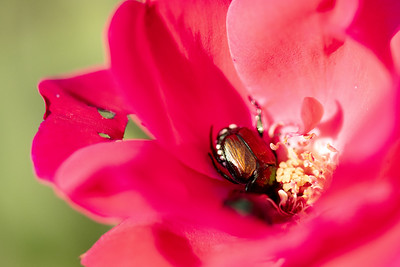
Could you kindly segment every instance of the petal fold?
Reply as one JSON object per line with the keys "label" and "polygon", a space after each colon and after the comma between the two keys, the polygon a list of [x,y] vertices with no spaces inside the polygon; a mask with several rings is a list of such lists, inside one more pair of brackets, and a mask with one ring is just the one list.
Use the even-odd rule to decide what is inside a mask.
{"label": "petal fold", "polygon": [[178,222],[187,222],[194,227],[207,227],[239,236],[251,237],[268,235],[271,231],[266,224],[252,217],[242,216],[223,205],[231,191],[238,190],[238,186],[226,181],[220,181],[212,179],[197,172],[183,164],[154,140],[131,140],[118,142],[96,144],[77,151],[63,163],[57,172],[55,182],[58,191],[74,205],[91,217],[102,222],[119,222],[124,219],[129,218],[139,224],[148,224],[161,219],[170,218]]}
{"label": "petal fold", "polygon": [[70,201],[99,218],[116,221],[129,217],[133,218],[139,222],[152,220],[165,214],[184,213],[188,210],[194,211],[198,208],[205,208],[222,202],[222,198],[232,186],[230,183],[217,181],[197,173],[184,165],[168,152],[158,145],[156,141],[142,140],[127,141],[97,144],[78,151],[71,156],[60,168],[56,174],[55,183],[59,191],[68,197]]}

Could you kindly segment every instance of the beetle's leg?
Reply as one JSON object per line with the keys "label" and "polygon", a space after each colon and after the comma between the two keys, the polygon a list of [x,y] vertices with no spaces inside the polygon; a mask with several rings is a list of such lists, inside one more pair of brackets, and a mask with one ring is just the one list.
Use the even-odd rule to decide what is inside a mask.
{"label": "beetle's leg", "polygon": [[216,161],[220,164],[223,164],[223,162],[217,152],[215,147],[214,146],[213,138],[212,134],[213,130],[213,126],[211,126],[210,133],[210,137],[209,135],[210,141],[210,148],[212,152],[212,156],[209,152],[208,154],[216,171],[223,177],[227,180],[235,184],[239,184],[238,183],[220,169],[217,165],[215,161]]}
{"label": "beetle's leg", "polygon": [[256,100],[255,100],[250,96],[249,95],[249,99],[252,105],[254,105],[256,109],[256,117],[255,115],[256,123],[256,128],[261,138],[263,135],[264,131],[264,127],[262,121],[262,110],[260,106]]}
{"label": "beetle's leg", "polygon": [[211,126],[209,138],[210,140],[210,148],[212,152],[213,158],[220,164],[222,164],[223,161],[221,160],[219,155],[217,153],[216,149],[214,145],[212,133],[213,131],[213,126]]}
{"label": "beetle's leg", "polygon": [[235,184],[238,184],[238,182],[237,182],[230,177],[219,168],[218,167],[215,162],[215,160],[213,156],[209,153],[208,154],[216,171],[223,177],[227,180]]}

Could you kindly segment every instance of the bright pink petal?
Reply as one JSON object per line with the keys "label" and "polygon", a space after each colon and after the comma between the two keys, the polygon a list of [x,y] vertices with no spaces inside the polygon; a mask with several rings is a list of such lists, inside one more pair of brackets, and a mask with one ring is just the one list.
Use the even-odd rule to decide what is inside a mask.
{"label": "bright pink petal", "polygon": [[387,245],[385,254],[380,254],[376,251],[370,250],[369,256],[365,256],[360,262],[369,258],[384,263],[388,260],[385,256],[394,256],[392,248],[393,242],[390,238],[382,241],[387,233],[391,232],[398,236],[398,226],[400,215],[400,197],[398,193],[400,182],[398,168],[400,161],[400,142],[396,142],[389,152],[377,179],[372,175],[365,175],[363,181],[353,183],[352,178],[356,173],[349,171],[346,179],[349,179],[348,186],[344,186],[341,191],[335,190],[319,203],[316,209],[317,217],[308,224],[304,224],[302,227],[310,229],[308,237],[296,250],[283,252],[291,255],[287,264],[293,263],[307,265],[311,263],[320,263],[327,262],[342,255],[348,256],[355,251],[351,261],[357,262],[356,256],[358,250],[368,249],[368,245],[375,247],[374,242],[382,242]]}
{"label": "bright pink petal", "polygon": [[[251,118],[248,107],[224,75],[215,64],[210,54],[202,45],[202,37],[198,39],[184,29],[184,25],[170,17],[177,25],[168,24],[160,14],[165,11],[165,6],[161,5],[160,10],[157,2],[140,3],[136,1],[126,1],[117,11],[111,23],[109,35],[111,62],[112,70],[132,108],[145,127],[152,133],[163,146],[171,150],[173,154],[190,167],[212,176],[216,176],[207,154],[209,150],[209,142],[208,138],[211,126],[218,130],[232,123],[244,126],[251,126]],[[170,27],[173,27],[180,37],[170,32]],[[196,19],[201,12],[192,14]]]}
{"label": "bright pink petal", "polygon": [[176,158],[162,148],[154,141],[138,141],[128,141],[98,144],[91,146],[76,152],[58,170],[55,182],[60,191],[67,195],[72,202],[98,216],[117,219],[132,217],[139,221],[165,213],[178,212],[191,209],[196,210],[196,206],[222,202],[222,198],[233,185],[228,182],[221,182],[210,179],[195,172],[181,164]]}
{"label": "bright pink petal", "polygon": [[187,190],[179,181],[181,177],[191,177],[196,175],[181,164],[172,156],[161,148],[153,141],[143,141],[134,140],[128,141],[99,144],[78,151],[67,160],[58,171],[55,182],[60,191],[65,193],[74,203],[97,215],[104,217],[119,218],[133,217],[140,221],[148,216],[153,217],[154,213],[151,203],[158,208],[160,213],[168,209],[176,209],[180,200],[189,197]]}
{"label": "bright pink petal", "polygon": [[[118,266],[124,267],[135,266],[171,266],[171,264],[159,251],[155,242],[155,236],[151,227],[147,226],[133,225],[128,221],[126,221],[101,237],[101,238],[87,253],[82,256],[82,264],[85,266],[101,267]],[[186,254],[182,257],[188,257]]]}
{"label": "bright pink petal", "polygon": [[[213,262],[214,256],[224,249],[234,246],[241,240],[229,233],[211,228],[205,225],[197,225],[190,221],[183,219],[175,218],[172,220],[165,220],[154,222],[144,225],[132,220],[126,220],[122,223],[107,233],[83,256],[82,264],[86,266],[108,266],[112,264],[119,266],[156,266],[167,262],[172,266],[236,266],[223,264],[236,256],[231,254],[222,264],[217,265]],[[251,232],[252,228],[246,229]],[[247,260],[251,263],[251,258]],[[157,263],[152,261],[157,259]],[[147,251],[140,252],[142,249]],[[243,225],[236,225],[239,227]]]}
{"label": "bright pink petal", "polygon": [[266,224],[251,217],[240,216],[224,206],[224,202],[228,197],[229,192],[240,187],[227,181],[218,181],[202,175],[185,166],[167,151],[160,147],[156,141],[143,141],[133,140],[127,141],[98,144],[79,150],[66,160],[57,172],[55,182],[57,189],[75,205],[89,213],[88,215],[100,220],[115,222],[128,217],[138,223],[147,223],[166,217],[174,216],[177,221],[190,220],[192,225],[201,225],[223,230],[237,236],[262,236],[270,232]]}
{"label": "bright pink petal", "polygon": [[397,137],[400,136],[400,28],[399,30],[392,39],[391,42],[391,50],[394,62],[394,65],[396,69],[397,73],[397,92],[396,101],[395,112],[396,124],[395,122],[396,128],[394,132]]}
{"label": "bright pink petal", "polygon": [[198,46],[213,62],[224,74],[229,81],[234,85],[235,89],[240,91],[247,97],[248,92],[243,87],[234,67],[229,50],[227,39],[226,24],[226,16],[228,8],[231,2],[230,0],[219,0],[221,1],[207,0],[200,1],[194,0],[188,0],[184,1],[176,0],[161,0],[156,3],[159,14],[165,22],[166,27],[172,32],[179,47],[191,51],[193,46]]}
{"label": "bright pink petal", "polygon": [[397,242],[400,240],[400,218],[399,218],[390,229],[381,233],[374,239],[344,254],[339,257],[336,257],[323,265],[331,267],[338,266],[348,267],[355,266],[398,266],[400,263],[400,249]]}
{"label": "bright pink petal", "polygon": [[44,121],[40,126],[39,130],[34,139],[32,147],[32,157],[35,167],[38,176],[46,180],[53,180],[53,176],[60,164],[75,151],[91,144],[102,142],[110,142],[114,140],[122,139],[127,121],[127,117],[122,100],[116,93],[115,84],[111,76],[109,71],[103,70],[71,78],[54,80],[46,80],[40,83],[39,90],[43,97],[46,103],[46,112],[44,116]]}
{"label": "bright pink petal", "polygon": [[393,60],[390,53],[390,40],[399,29],[400,23],[400,2],[397,0],[368,0],[370,1],[363,0],[357,14],[354,20],[347,31],[352,37],[365,45],[375,52],[388,68],[393,67]]}
{"label": "bright pink petal", "polygon": [[[377,161],[375,166],[369,166],[369,161],[364,164],[353,165],[353,169],[348,168],[348,173],[341,173],[343,177],[339,177],[342,181],[347,180],[347,184],[341,183],[342,187],[328,191],[316,205],[310,217],[284,231],[279,231],[267,237],[242,240],[238,240],[235,245],[221,246],[221,250],[216,254],[209,256],[209,266],[242,266],[246,263],[251,266],[261,266],[274,263],[278,266],[282,263],[286,266],[318,266],[333,263],[329,266],[342,266],[334,263],[344,263],[349,264],[344,266],[366,266],[362,264],[367,262],[376,263],[380,266],[390,266],[392,260],[398,262],[398,243],[400,216],[400,197],[398,190],[400,183],[398,168],[400,161],[400,140],[392,148],[382,162]],[[349,263],[360,263],[350,265]]]}
{"label": "bright pink petal", "polygon": [[179,266],[205,266],[208,256],[219,251],[221,246],[233,244],[238,240],[225,232],[221,232],[205,227],[198,228],[185,222],[173,221],[162,221],[144,225],[139,225],[134,221],[130,220],[126,220],[114,228],[103,236],[88,252],[83,255],[82,264],[85,266]]}
{"label": "bright pink petal", "polygon": [[390,44],[391,47],[391,51],[394,62],[394,65],[398,75],[400,75],[400,29],[393,37]]}
{"label": "bright pink petal", "polygon": [[227,21],[228,36],[232,57],[240,77],[256,99],[260,101],[277,122],[301,124],[300,113],[303,97],[313,97],[322,103],[325,111],[322,122],[334,116],[337,111],[337,102],[342,107],[344,116],[342,129],[334,145],[349,158],[363,157],[380,147],[393,128],[393,86],[391,74],[373,53],[345,35],[345,30],[351,22],[357,9],[357,1],[310,1],[305,2],[289,0],[279,2],[260,0],[253,1],[243,0],[234,0],[229,9]]}

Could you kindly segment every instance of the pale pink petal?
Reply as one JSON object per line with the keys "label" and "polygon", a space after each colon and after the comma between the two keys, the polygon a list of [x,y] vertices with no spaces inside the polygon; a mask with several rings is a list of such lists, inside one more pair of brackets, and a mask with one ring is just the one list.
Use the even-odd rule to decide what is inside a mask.
{"label": "pale pink petal", "polygon": [[37,175],[43,179],[51,181],[59,165],[75,151],[83,147],[93,144],[103,142],[109,142],[123,138],[124,131],[127,121],[127,117],[122,99],[116,93],[115,84],[108,70],[104,70],[69,78],[54,80],[46,80],[40,83],[39,90],[43,97],[46,103],[46,112],[44,116],[44,121],[40,126],[39,130],[34,139],[32,147],[32,157],[35,167]]}
{"label": "pale pink petal", "polygon": [[301,111],[301,115],[303,123],[303,132],[306,133],[315,128],[320,121],[323,115],[323,107],[320,102],[316,99],[311,97],[305,97],[303,100]]}
{"label": "pale pink petal", "polygon": [[334,145],[349,158],[355,159],[366,156],[379,148],[391,132],[393,127],[394,94],[392,76],[374,53],[346,36],[344,31],[351,22],[357,9],[357,3],[353,1],[325,1],[323,6],[320,1],[301,2],[292,0],[280,1],[263,1],[234,0],[229,8],[227,22],[228,37],[232,56],[240,77],[256,99],[261,102],[276,122],[301,124],[300,114],[303,97],[313,97],[319,100],[324,108],[323,122],[334,116],[337,111],[337,102],[341,106],[343,113],[343,125]]}
{"label": "pale pink petal", "polygon": [[343,110],[340,104],[338,102],[336,103],[337,107],[335,113],[331,117],[327,119],[322,123],[321,123],[317,126],[319,131],[320,131],[320,136],[324,137],[328,137],[336,139],[337,136],[340,132],[342,128],[343,124],[343,116],[344,118]]}
{"label": "pale pink petal", "polygon": [[[126,1],[117,11],[112,20],[109,32],[111,67],[124,95],[143,124],[163,146],[170,150],[174,155],[186,164],[200,172],[215,176],[215,172],[212,167],[207,154],[209,150],[209,135],[211,126],[218,130],[232,123],[244,126],[251,126],[251,118],[249,108],[221,71],[217,67],[206,50],[202,49],[201,41],[197,42],[192,35],[178,37],[170,32],[167,28],[172,26],[165,22],[158,9],[158,4],[153,2],[144,4],[134,1]],[[184,27],[177,22],[176,28]]]}

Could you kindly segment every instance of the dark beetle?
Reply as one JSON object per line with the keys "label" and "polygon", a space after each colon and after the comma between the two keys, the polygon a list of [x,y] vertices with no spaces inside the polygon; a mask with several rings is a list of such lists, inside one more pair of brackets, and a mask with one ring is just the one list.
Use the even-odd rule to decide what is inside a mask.
{"label": "dark beetle", "polygon": [[[246,127],[239,127],[232,125],[221,130],[218,134],[215,147],[212,135],[212,127],[210,133],[210,143],[212,154],[209,154],[213,164],[218,173],[226,179],[233,183],[245,185],[245,192],[269,194],[270,198],[277,191],[273,188],[277,186],[275,182],[277,166],[277,160],[275,155],[268,144],[263,140],[262,135],[263,130],[261,121],[257,122],[257,130],[250,129]],[[260,117],[256,117],[259,121]]]}

